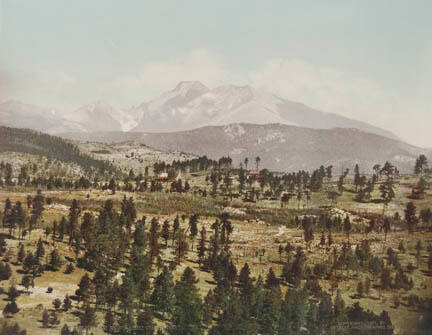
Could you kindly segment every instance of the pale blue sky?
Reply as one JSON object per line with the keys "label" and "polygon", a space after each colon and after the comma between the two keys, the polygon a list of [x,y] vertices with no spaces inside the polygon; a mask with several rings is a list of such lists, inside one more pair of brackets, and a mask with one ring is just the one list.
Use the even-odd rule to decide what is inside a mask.
{"label": "pale blue sky", "polygon": [[172,88],[177,81],[196,79],[211,87],[226,83],[248,84],[268,90],[288,99],[300,101],[319,109],[366,121],[392,130],[410,143],[432,147],[432,137],[428,129],[432,123],[432,100],[430,92],[432,85],[432,1],[353,1],[345,0],[323,1],[221,1],[185,0],[181,1],[47,0],[1,0],[0,101],[13,98],[31,103],[68,109],[100,99],[116,105],[137,104]]}

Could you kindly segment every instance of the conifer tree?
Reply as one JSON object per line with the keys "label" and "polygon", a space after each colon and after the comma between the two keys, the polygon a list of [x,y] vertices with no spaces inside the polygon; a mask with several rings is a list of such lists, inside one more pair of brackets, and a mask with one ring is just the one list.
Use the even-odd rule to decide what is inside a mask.
{"label": "conifer tree", "polygon": [[84,308],[83,312],[80,316],[80,326],[84,328],[85,330],[86,335],[88,335],[89,329],[90,329],[97,326],[97,320],[95,310],[88,304],[86,304]]}
{"label": "conifer tree", "polygon": [[233,229],[232,224],[230,220],[229,213],[225,212],[223,212],[220,216],[220,224],[222,229],[221,232],[221,243],[224,244],[226,249],[229,247],[230,240],[230,236],[233,231]]}
{"label": "conifer tree", "polygon": [[15,301],[10,301],[12,302],[7,303],[4,309],[3,310],[3,314],[7,316],[7,315],[19,313],[19,309]]}
{"label": "conifer tree", "polygon": [[173,246],[174,244],[175,240],[176,241],[178,230],[179,232],[180,226],[179,216],[177,215],[174,219],[173,224],[172,241]]}
{"label": "conifer tree", "polygon": [[368,276],[365,281],[364,284],[364,292],[366,295],[367,296],[369,295],[370,291],[371,282],[369,276]]}
{"label": "conifer tree", "polygon": [[6,242],[4,237],[2,236],[0,236],[0,256],[2,256],[6,250],[7,242]]}
{"label": "conifer tree", "polygon": [[65,217],[63,216],[60,222],[59,229],[59,239],[62,241],[64,238],[65,230],[67,225],[67,221]]}
{"label": "conifer tree", "polygon": [[7,228],[11,219],[12,208],[12,204],[9,198],[7,198],[5,202],[5,203],[2,220],[3,229]]}
{"label": "conifer tree", "polygon": [[351,223],[349,216],[347,215],[344,220],[344,223],[343,228],[348,240],[348,243],[350,239]]}
{"label": "conifer tree", "polygon": [[271,289],[277,287],[275,286],[279,286],[279,281],[276,276],[272,268],[270,268],[266,278],[266,282],[265,284],[266,288]]}
{"label": "conifer tree", "polygon": [[198,215],[194,214],[189,219],[189,229],[190,227],[189,235],[192,241],[191,249],[193,252],[194,240],[198,233],[198,225],[197,227],[198,219]]}
{"label": "conifer tree", "polygon": [[53,222],[52,233],[53,239],[55,239],[57,234],[57,222],[55,219]]}
{"label": "conifer tree", "polygon": [[204,299],[203,310],[203,322],[205,325],[209,325],[212,321],[214,312],[215,312],[216,308],[216,299],[214,295],[213,290],[209,290],[207,294]]}
{"label": "conifer tree", "polygon": [[32,205],[32,213],[37,219],[41,218],[42,214],[44,210],[45,197],[43,195],[41,190],[39,189],[38,188],[36,196],[33,198]]}
{"label": "conifer tree", "polygon": [[154,306],[156,310],[165,315],[165,313],[169,313],[173,311],[175,298],[174,293],[174,286],[173,277],[170,270],[165,266],[162,271],[156,279],[154,284],[154,288],[153,292],[151,296],[151,301]]}
{"label": "conifer tree", "polygon": [[387,235],[391,230],[391,222],[390,218],[386,217],[384,219],[384,227],[383,227],[385,235],[385,240],[386,242]]}
{"label": "conifer tree", "polygon": [[325,246],[326,242],[324,241],[326,241],[324,233],[324,231],[322,231],[320,240],[320,244],[321,246]]}
{"label": "conifer tree", "polygon": [[63,301],[63,309],[66,311],[70,310],[72,307],[72,301],[67,293]]}
{"label": "conifer tree", "polygon": [[60,335],[71,335],[71,332],[67,324],[64,324],[64,325],[61,330]]}
{"label": "conifer tree", "polygon": [[79,288],[78,288],[75,293],[78,297],[80,302],[81,301],[86,301],[89,299],[91,292],[91,282],[90,278],[86,272],[81,279],[78,285]]}
{"label": "conifer tree", "polygon": [[110,335],[114,333],[115,321],[114,315],[111,310],[108,310],[105,315],[103,328],[104,332]]}
{"label": "conifer tree", "polygon": [[388,268],[384,268],[382,272],[381,279],[381,289],[385,290],[389,288],[390,288],[391,284],[391,278],[390,271]]}
{"label": "conifer tree", "polygon": [[165,220],[162,227],[161,237],[165,240],[165,245],[166,247],[169,239],[170,234],[169,221],[167,220]]}
{"label": "conifer tree", "polygon": [[111,190],[113,195],[115,194],[117,187],[116,183],[114,179],[115,178],[112,178],[109,183],[108,189],[110,189]]}
{"label": "conifer tree", "polygon": [[408,226],[408,229],[410,233],[412,233],[418,221],[418,219],[416,215],[416,207],[413,202],[409,202],[406,206],[405,213],[405,219]]}
{"label": "conifer tree", "polygon": [[206,248],[205,242],[206,240],[206,229],[204,225],[202,225],[202,227],[200,231],[200,239],[198,247],[198,257],[199,265],[201,266],[205,258]]}
{"label": "conifer tree", "polygon": [[358,192],[358,187],[360,184],[360,178],[361,178],[359,170],[359,166],[360,165],[356,164],[354,170],[354,183],[356,188],[356,192]]}
{"label": "conifer tree", "polygon": [[77,199],[73,199],[72,204],[69,211],[69,221],[68,228],[69,240],[69,244],[71,244],[75,237],[76,232],[78,227],[78,222],[81,210],[79,207]]}
{"label": "conifer tree", "polygon": [[313,227],[314,224],[312,219],[310,217],[306,216],[305,216],[302,221],[302,225],[304,232],[304,239],[307,245],[307,248],[310,248],[310,245],[314,238]]}
{"label": "conifer tree", "polygon": [[19,235],[20,239],[22,236],[22,232],[23,232],[25,228],[26,218],[25,212],[20,201],[17,201],[15,205],[13,206],[12,211],[12,216],[10,224],[11,225],[10,230],[12,227],[12,231],[16,227],[18,227],[19,231]]}
{"label": "conifer tree", "polygon": [[160,252],[159,235],[160,235],[159,230],[159,221],[155,218],[154,217],[151,221],[150,232],[149,239],[150,255],[150,259],[152,263],[158,256]]}
{"label": "conifer tree", "polygon": [[49,314],[47,310],[44,310],[42,316],[42,322],[43,328],[49,328],[50,324],[49,323]]}
{"label": "conifer tree", "polygon": [[141,335],[153,335],[155,330],[155,324],[153,320],[153,315],[150,309],[146,308],[138,314],[137,320],[136,325],[137,323],[138,334]]}
{"label": "conifer tree", "polygon": [[330,295],[326,293],[324,293],[318,306],[318,320],[319,328],[322,329],[328,329],[330,325],[332,317],[332,303]]}
{"label": "conifer tree", "polygon": [[358,280],[357,289],[357,294],[359,297],[363,297],[364,290],[363,286],[363,282],[360,280],[359,282]]}
{"label": "conifer tree", "polygon": [[33,254],[32,252],[28,252],[25,258],[23,263],[23,267],[24,271],[28,272],[33,269],[33,268],[36,264],[36,259]]}
{"label": "conifer tree", "polygon": [[183,230],[181,229],[180,229],[177,235],[176,246],[175,251],[176,249],[176,261],[179,265],[186,254],[188,250],[188,244],[186,240],[186,236]]}
{"label": "conifer tree", "polygon": [[242,291],[246,291],[249,290],[252,284],[252,282],[250,276],[250,269],[248,263],[245,263],[240,272],[238,279],[240,287]]}
{"label": "conifer tree", "polygon": [[37,244],[36,255],[35,253],[36,258],[40,261],[45,255],[45,250],[43,245],[43,241],[40,239],[39,239]]}
{"label": "conifer tree", "polygon": [[27,194],[26,201],[27,209],[30,209],[32,206],[32,198],[30,194],[28,196]]}
{"label": "conifer tree", "polygon": [[341,290],[337,290],[337,294],[334,302],[333,309],[333,325],[336,325],[346,321],[347,317],[345,303],[341,296],[340,291]]}
{"label": "conifer tree", "polygon": [[61,258],[57,249],[55,249],[51,252],[50,257],[49,265],[53,271],[58,271],[60,268],[62,264],[62,262]]}
{"label": "conifer tree", "polygon": [[24,246],[25,245],[21,244],[19,249],[17,257],[17,261],[18,263],[22,263],[24,260],[26,255]]}
{"label": "conifer tree", "polygon": [[59,310],[61,306],[62,303],[60,299],[56,298],[53,302],[53,305],[56,310]]}
{"label": "conifer tree", "polygon": [[21,283],[21,284],[26,290],[28,294],[30,292],[28,291],[30,286],[31,286],[33,281],[31,277],[27,275],[23,276]]}
{"label": "conifer tree", "polygon": [[383,209],[382,216],[384,216],[385,211],[390,202],[394,199],[395,195],[394,185],[393,174],[392,169],[389,167],[388,171],[390,171],[386,173],[386,181],[382,182],[379,188],[381,194],[381,198],[383,203]]}
{"label": "conifer tree", "polygon": [[285,247],[285,251],[287,255],[287,263],[290,263],[290,256],[292,252],[293,250],[294,252],[294,247],[289,243],[291,242],[287,242],[286,246]]}
{"label": "conifer tree", "polygon": [[174,289],[175,295],[175,302],[170,324],[168,328],[168,334],[173,335],[183,335],[181,334],[199,335],[203,334],[202,325],[202,309],[203,311],[202,301],[194,282],[195,275],[190,268],[186,268],[180,281],[177,282]]}

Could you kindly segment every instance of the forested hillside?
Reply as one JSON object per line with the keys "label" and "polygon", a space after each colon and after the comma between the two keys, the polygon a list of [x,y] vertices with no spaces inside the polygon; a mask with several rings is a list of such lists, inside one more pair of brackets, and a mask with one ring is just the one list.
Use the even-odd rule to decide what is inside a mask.
{"label": "forested hillside", "polygon": [[6,127],[0,127],[0,152],[19,152],[40,155],[55,159],[65,163],[74,163],[80,166],[87,172],[95,171],[112,173],[118,173],[117,169],[112,165],[105,161],[95,159],[86,154],[82,153],[77,146],[59,137],[49,135],[39,132],[27,129],[21,129]]}
{"label": "forested hillside", "polygon": [[194,129],[186,131],[153,133],[127,133],[119,132],[71,133],[61,135],[66,138],[83,141],[120,142],[127,140],[133,140],[158,150],[168,152],[185,152],[216,159],[225,156],[231,156],[234,166],[238,166],[247,157],[261,157],[260,167],[275,171],[289,171],[308,170],[312,167],[332,165],[338,172],[346,167],[358,164],[366,171],[371,171],[377,161],[388,161],[396,164],[402,173],[410,173],[416,157],[423,154],[432,159],[431,153],[426,150],[403,142],[355,129],[336,128],[332,129],[317,129],[279,124],[270,124],[264,125],[256,124],[241,123],[224,126],[213,126]]}

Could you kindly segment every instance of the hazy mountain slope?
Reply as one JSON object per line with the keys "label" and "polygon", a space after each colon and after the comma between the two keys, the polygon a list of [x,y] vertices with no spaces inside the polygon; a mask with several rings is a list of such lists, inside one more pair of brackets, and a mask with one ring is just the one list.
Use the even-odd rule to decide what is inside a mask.
{"label": "hazy mountain slope", "polygon": [[21,128],[28,128],[53,134],[66,132],[113,131],[128,131],[136,126],[138,123],[131,114],[129,109],[119,109],[100,101],[93,104],[85,105],[70,113],[65,114],[56,110],[29,104],[25,104],[15,100],[11,100],[4,103],[0,104],[0,125]]}
{"label": "hazy mountain slope", "polygon": [[224,125],[235,123],[247,122],[257,124],[263,124],[278,123],[320,129],[328,129],[337,127],[346,128],[354,128],[396,139],[395,135],[390,132],[360,121],[354,120],[335,114],[318,111],[303,104],[286,100],[269,93],[255,89],[249,86],[224,85],[210,90],[198,82],[182,82],[174,89],[165,93],[159,98],[140,105],[139,111],[135,110],[135,114],[142,113],[142,117],[134,131],[173,131],[188,130],[209,125]]}
{"label": "hazy mountain slope", "polygon": [[237,166],[247,156],[252,165],[256,156],[261,158],[261,167],[282,171],[294,171],[300,169],[310,169],[323,165],[333,165],[337,171],[344,167],[353,168],[355,163],[359,163],[363,171],[369,172],[374,164],[390,161],[397,165],[402,172],[411,172],[416,157],[425,150],[385,137],[353,129],[336,128],[332,129],[316,129],[276,124],[264,125],[242,124],[233,124],[226,126],[214,126],[204,127],[188,131],[165,133],[102,133],[88,134],[84,137],[80,134],[64,134],[68,137],[83,140],[120,141],[126,138],[131,139],[163,151],[170,151],[187,152],[199,155],[206,155],[214,159],[229,155]]}
{"label": "hazy mountain slope", "polygon": [[0,126],[0,152],[17,152],[43,156],[55,159],[65,163],[73,163],[78,165],[88,172],[101,170],[116,172],[112,165],[104,161],[95,159],[86,154],[80,152],[77,146],[59,137],[46,134],[27,129],[19,129]]}
{"label": "hazy mountain slope", "polygon": [[96,102],[96,103],[83,106],[71,113],[65,115],[66,119],[81,125],[85,131],[128,131],[137,125],[137,123],[129,112],[129,110],[119,109],[109,105],[101,101]]}
{"label": "hazy mountain slope", "polygon": [[181,82],[173,89],[164,93],[158,98],[131,108],[120,108],[112,106],[100,101],[93,104],[85,105],[69,113],[60,112],[53,109],[39,107],[34,105],[24,104],[17,101],[10,101],[0,104],[0,124],[13,127],[30,128],[50,133],[110,131],[129,131],[164,132],[188,130],[211,125],[224,125],[244,122],[258,124],[266,124],[277,123],[318,129],[345,128],[354,128],[396,139],[395,135],[390,132],[361,121],[354,120],[335,114],[322,112],[309,107],[303,104],[286,100],[269,93],[247,86],[224,85],[211,89],[196,81]]}
{"label": "hazy mountain slope", "polygon": [[84,129],[80,124],[66,119],[54,109],[45,108],[30,104],[25,104],[15,100],[10,100],[1,104],[0,105],[0,125],[21,128],[30,128],[36,130],[47,132],[56,133],[72,131],[83,131]]}
{"label": "hazy mountain slope", "polygon": [[158,98],[147,103],[143,103],[135,109],[131,109],[130,113],[134,115],[138,115],[139,122],[133,131],[140,131],[144,130],[151,131],[169,131],[183,129],[187,126],[185,119],[187,116],[183,107],[196,98],[208,92],[210,90],[205,86],[198,82],[190,82],[181,82],[173,89],[164,93]]}

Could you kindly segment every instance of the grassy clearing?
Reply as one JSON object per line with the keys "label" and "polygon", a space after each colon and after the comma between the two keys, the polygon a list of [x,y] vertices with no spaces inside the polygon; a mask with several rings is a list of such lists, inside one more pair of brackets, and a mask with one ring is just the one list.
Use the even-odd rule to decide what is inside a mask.
{"label": "grassy clearing", "polygon": [[[45,239],[44,228],[68,215],[69,207],[73,199],[77,199],[84,210],[97,211],[107,199],[113,200],[118,210],[123,196],[135,198],[137,216],[158,217],[162,220],[183,215],[200,214],[200,226],[204,224],[208,232],[207,237],[211,235],[211,224],[224,210],[231,213],[234,229],[231,248],[238,271],[247,262],[251,268],[253,277],[265,276],[271,266],[277,275],[281,274],[283,263],[278,252],[278,246],[287,242],[305,248],[302,231],[290,224],[296,215],[318,215],[322,213],[322,206],[329,206],[329,201],[323,192],[313,193],[310,201],[299,203],[294,198],[282,209],[279,201],[261,200],[256,203],[245,203],[239,199],[230,201],[221,197],[213,198],[209,196],[205,198],[197,197],[189,194],[157,193],[133,193],[118,191],[114,196],[108,191],[91,190],[87,191],[44,191],[45,196],[52,199],[51,205],[45,205],[46,209],[38,230],[34,232],[24,240],[7,239],[8,252],[11,256],[11,260],[15,262],[19,241],[29,250],[35,249],[38,238]],[[398,253],[399,261],[404,269],[410,262],[417,268],[408,274],[414,281],[414,288],[408,292],[401,290],[379,291],[379,280],[364,270],[347,274],[343,272],[343,279],[338,284],[345,302],[349,305],[359,301],[362,306],[378,314],[385,310],[389,313],[398,334],[409,334],[412,327],[418,323],[420,313],[408,305],[406,298],[412,294],[425,298],[432,298],[432,277],[426,275],[428,253],[425,248],[432,243],[432,232],[420,232],[409,234],[403,230],[389,234],[385,242],[383,233],[370,233],[367,237],[362,233],[352,233],[350,239],[354,246],[366,238],[370,240],[373,253],[386,259],[386,249],[391,246],[396,252],[400,241],[404,242],[407,253]],[[66,294],[73,295],[80,279],[85,272],[77,267],[72,274],[64,274],[65,264],[59,272],[47,271],[35,280],[35,287],[30,289],[30,294],[24,293],[17,300],[20,311],[9,320],[17,322],[31,334],[59,334],[62,324],[75,325],[79,322],[76,313],[60,312],[61,326],[44,330],[40,321],[43,309],[53,309],[52,302],[56,297],[63,299]],[[373,213],[381,213],[383,208],[381,203],[362,204],[353,201],[352,186],[348,185],[346,190],[334,206],[343,212],[355,216],[366,212]],[[189,251],[186,259],[173,273],[177,280],[187,265],[194,269],[199,281],[199,289],[203,296],[214,286],[212,274],[199,270],[196,251]],[[397,196],[387,210],[390,215],[397,211],[402,215],[415,179],[409,177],[402,179],[396,190]],[[314,240],[307,254],[309,266],[331,259],[331,254],[324,248],[319,246],[320,231],[316,231]],[[15,188],[0,190],[0,211],[7,197],[14,203],[19,200],[25,205],[27,194],[35,195],[35,189]],[[369,295],[359,299],[355,297],[357,282],[367,276],[372,280],[372,287]],[[418,210],[432,206],[432,195],[430,190],[425,199],[415,201]],[[62,257],[73,257],[73,252],[66,243],[56,243]],[[343,233],[333,233],[334,246],[340,249],[346,238]],[[173,250],[170,242],[168,247],[163,250],[163,260],[168,261],[173,259]],[[12,265],[14,281],[19,284],[21,280],[20,266]],[[330,291],[330,282],[325,279],[319,279],[320,284],[325,290]],[[205,175],[199,175],[194,183],[203,187],[205,183]],[[415,248],[418,241],[422,242],[423,250],[418,258]],[[7,295],[3,293],[0,298],[0,309],[5,308]],[[9,285],[9,281],[0,281],[0,287],[5,293]],[[93,330],[94,334],[101,334],[102,315],[100,315],[99,326]],[[400,296],[401,304],[398,308],[394,307],[394,296]],[[46,245],[46,255],[54,248],[51,239]],[[372,198],[380,198],[376,189]],[[47,293],[48,286],[53,288],[53,293]],[[186,222],[181,221],[181,225],[186,229]],[[158,324],[163,327],[164,323],[158,320]],[[362,231],[363,227],[359,225],[358,230]],[[283,286],[281,290],[285,291],[287,287]],[[256,252],[266,250],[263,254]]]}

